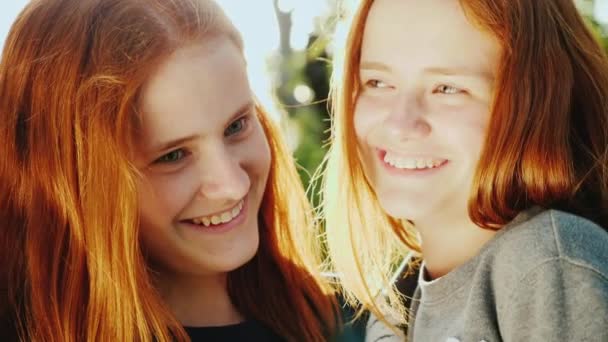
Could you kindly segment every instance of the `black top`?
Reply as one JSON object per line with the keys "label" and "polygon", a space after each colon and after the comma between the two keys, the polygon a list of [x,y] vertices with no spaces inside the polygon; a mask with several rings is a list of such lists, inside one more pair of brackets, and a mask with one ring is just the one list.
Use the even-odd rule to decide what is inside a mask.
{"label": "black top", "polygon": [[284,342],[285,340],[280,337],[267,327],[256,321],[246,321],[244,322],[232,325],[211,327],[184,327],[192,342],[200,342],[198,341],[211,342],[238,341],[275,342]]}
{"label": "black top", "polygon": [[[232,325],[211,327],[183,327],[193,342],[198,342],[202,341],[206,342],[243,341],[268,342],[286,342],[286,339],[282,338],[267,327],[256,321],[251,320]],[[343,306],[343,317],[345,325],[338,335],[328,340],[334,342],[363,342],[365,333],[365,325],[366,317],[355,322],[351,322],[354,313],[354,309],[345,309]]]}

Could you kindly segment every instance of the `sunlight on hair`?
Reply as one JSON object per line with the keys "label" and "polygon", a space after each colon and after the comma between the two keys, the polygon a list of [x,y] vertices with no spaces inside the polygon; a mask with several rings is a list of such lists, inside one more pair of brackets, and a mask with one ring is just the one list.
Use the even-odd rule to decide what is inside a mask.
{"label": "sunlight on hair", "polygon": [[353,18],[354,13],[360,0],[343,0],[339,2],[338,11],[338,17],[339,19],[336,26],[330,46],[331,53],[333,54],[333,64],[332,79],[337,81],[343,79],[344,61],[344,55],[348,34]]}

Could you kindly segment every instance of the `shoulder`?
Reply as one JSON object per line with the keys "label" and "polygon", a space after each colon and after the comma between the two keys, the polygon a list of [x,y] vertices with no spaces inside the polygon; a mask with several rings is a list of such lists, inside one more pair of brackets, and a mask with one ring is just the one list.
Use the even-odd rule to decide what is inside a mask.
{"label": "shoulder", "polygon": [[[497,233],[496,238],[484,259],[484,269],[490,274],[489,279],[496,294],[497,301],[504,303],[512,301],[514,296],[526,298],[522,291],[532,293],[538,290],[550,291],[554,289],[568,287],[578,284],[586,284],[599,288],[606,288],[608,280],[608,232],[591,221],[576,215],[556,210],[544,210],[530,215],[525,219],[505,227],[505,231]],[[606,296],[602,289],[602,296]]]}
{"label": "shoulder", "polygon": [[608,232],[596,224],[586,219],[576,215],[556,210],[549,210],[546,215],[551,219],[553,234],[555,238],[556,247],[559,257],[569,262],[585,267],[601,271],[604,275],[608,274],[608,246]]}
{"label": "shoulder", "polygon": [[608,265],[605,261],[608,257],[608,233],[596,224],[579,216],[556,210],[546,210],[511,228],[502,235],[504,244],[500,246],[494,275],[492,280],[497,304],[497,312],[506,338],[512,340],[587,340],[593,336],[606,336],[605,326],[608,322]]}
{"label": "shoulder", "polygon": [[505,227],[505,231],[500,233],[495,244],[493,246],[492,261],[497,271],[514,272],[524,275],[543,264],[558,261],[594,270],[604,275],[608,275],[608,249],[608,232],[589,220],[576,215],[556,210],[545,210],[531,214],[526,218]]}

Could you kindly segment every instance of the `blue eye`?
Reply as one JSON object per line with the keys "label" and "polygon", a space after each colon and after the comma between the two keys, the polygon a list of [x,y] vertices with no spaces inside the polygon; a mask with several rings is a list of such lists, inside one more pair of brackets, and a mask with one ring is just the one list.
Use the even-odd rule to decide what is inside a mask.
{"label": "blue eye", "polygon": [[179,161],[185,157],[185,153],[183,149],[179,149],[172,151],[162,156],[155,161],[155,163],[175,163]]}
{"label": "blue eye", "polygon": [[239,119],[230,124],[225,130],[224,132],[224,136],[227,137],[235,135],[239,133],[245,129],[247,124],[247,117],[243,117]]}

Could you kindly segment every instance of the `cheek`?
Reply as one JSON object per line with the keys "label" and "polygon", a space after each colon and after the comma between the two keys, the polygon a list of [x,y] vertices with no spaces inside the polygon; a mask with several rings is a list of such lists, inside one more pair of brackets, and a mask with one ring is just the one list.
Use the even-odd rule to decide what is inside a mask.
{"label": "cheek", "polygon": [[480,152],[486,137],[490,114],[488,107],[480,104],[476,104],[458,110],[446,111],[443,113],[444,119],[441,126],[441,134],[451,146],[458,147],[466,154],[473,154],[478,155]]}
{"label": "cheek", "polygon": [[368,140],[374,131],[377,131],[382,121],[382,111],[376,103],[364,97],[360,97],[355,104],[353,119],[354,130],[359,144],[364,146],[370,142]]}
{"label": "cheek", "polygon": [[262,134],[262,138],[258,141],[256,149],[256,153],[257,154],[253,155],[255,164],[259,174],[265,181],[268,177],[269,172],[271,165],[271,155],[270,148],[265,137]]}
{"label": "cheek", "polygon": [[166,175],[158,175],[148,176],[146,180],[140,183],[138,186],[140,213],[143,222],[154,222],[155,219],[163,222],[174,219],[187,204],[193,196],[193,189],[196,189],[196,176],[193,171],[185,169],[178,174]]}
{"label": "cheek", "polygon": [[247,141],[239,145],[239,150],[238,152],[241,157],[242,162],[250,172],[254,174],[255,176],[265,180],[268,176],[271,165],[271,154],[269,144],[260,125]]}
{"label": "cheek", "polygon": [[366,178],[373,184],[374,176],[373,166],[374,154],[373,146],[377,141],[376,137],[381,130],[382,117],[381,112],[376,104],[366,99],[361,98],[356,102],[353,118],[354,131],[357,141],[357,156]]}

